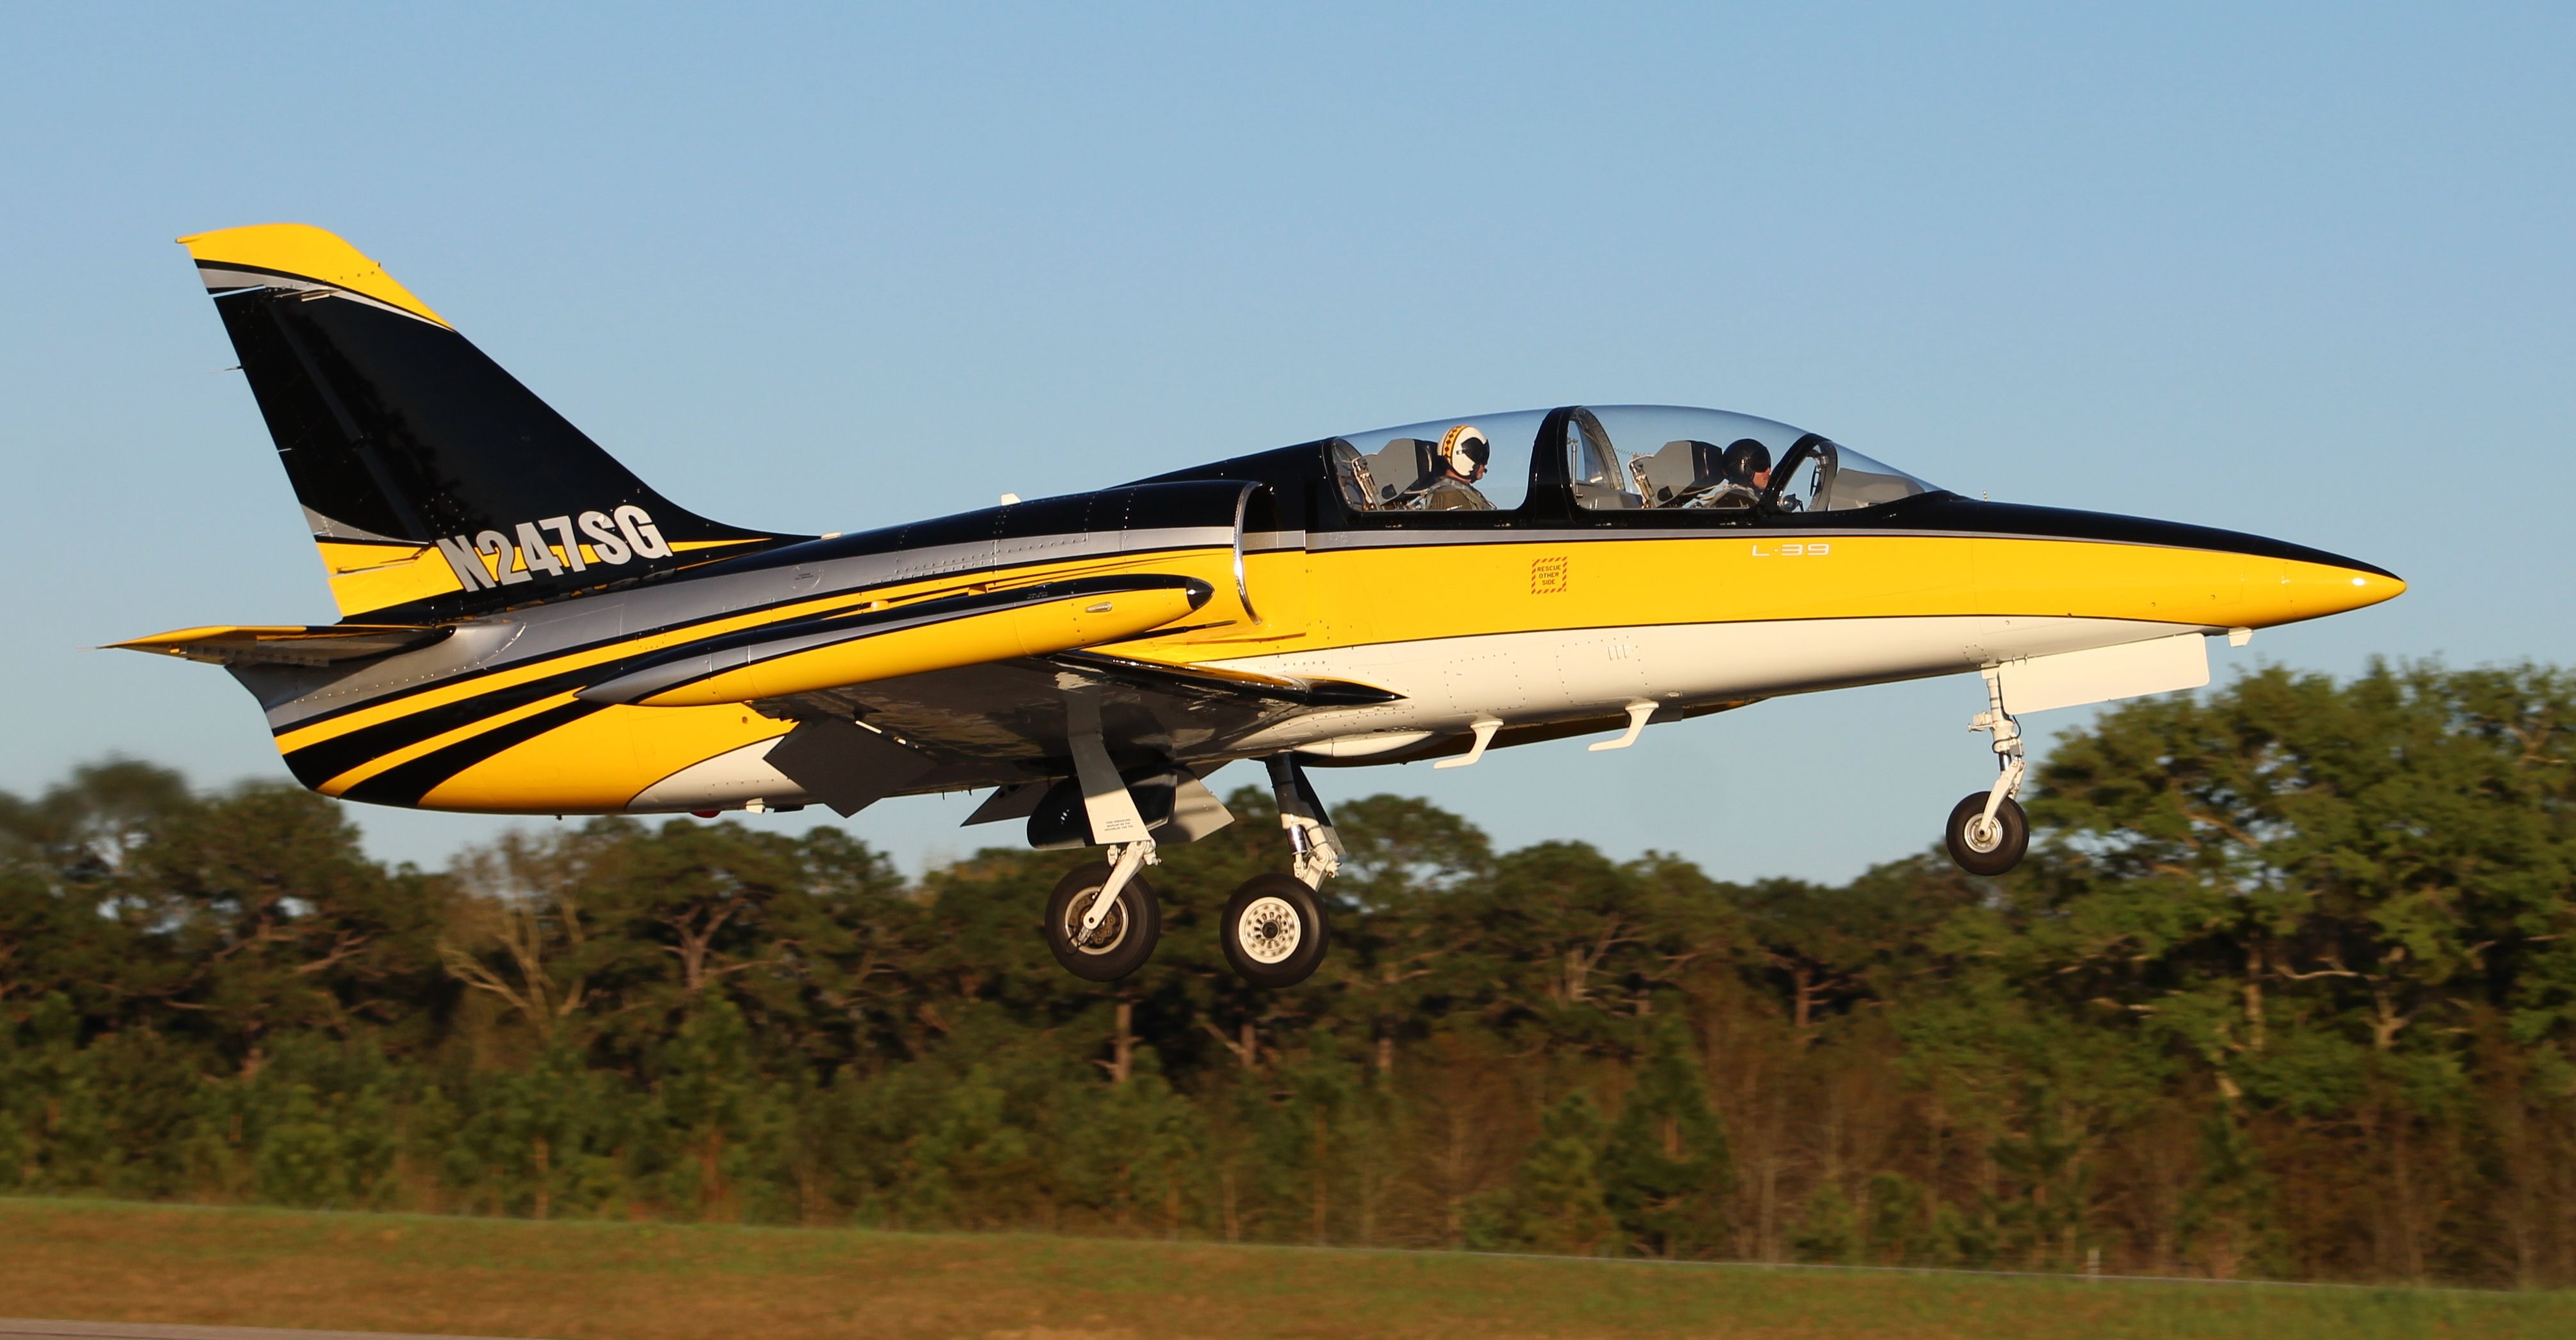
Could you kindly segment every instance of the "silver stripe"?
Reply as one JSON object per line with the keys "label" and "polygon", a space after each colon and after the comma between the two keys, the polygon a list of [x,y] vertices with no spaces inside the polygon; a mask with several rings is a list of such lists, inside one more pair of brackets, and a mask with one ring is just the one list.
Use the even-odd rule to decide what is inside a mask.
{"label": "silver stripe", "polygon": [[[283,731],[316,717],[473,670],[507,668],[615,638],[641,636],[735,612],[852,594],[938,575],[970,576],[999,568],[992,541],[980,542],[868,554],[798,565],[791,561],[746,572],[690,577],[635,589],[570,598],[465,623],[463,629],[507,627],[520,633],[495,655],[490,639],[454,638],[436,647],[370,665],[328,681],[268,710],[271,731]],[[1199,527],[1038,537],[1016,542],[1011,566],[1117,554],[1230,547],[1230,528]],[[801,590],[790,583],[798,571],[817,573],[822,579]]]}
{"label": "silver stripe", "polygon": [[331,286],[315,281],[261,272],[224,268],[218,264],[200,263],[198,267],[203,281],[210,292],[223,292],[255,288],[294,291],[329,290]]}
{"label": "silver stripe", "polygon": [[1255,483],[1246,483],[1240,492],[1235,507],[1235,523],[1232,538],[1232,571],[1240,602],[1245,612],[1256,624],[1261,622],[1248,593],[1245,571],[1246,534],[1244,527],[1249,501],[1262,485]]}
{"label": "silver stripe", "polygon": [[422,542],[404,540],[371,532],[320,514],[309,507],[303,509],[312,534],[317,539],[350,540],[419,546]]}
{"label": "silver stripe", "polygon": [[254,288],[302,294],[312,298],[339,298],[366,305],[444,329],[450,328],[419,314],[374,298],[322,282],[288,276],[224,268],[219,264],[199,263],[200,275],[209,292],[218,294]]}
{"label": "silver stripe", "polygon": [[1461,531],[1423,530],[1335,532],[1309,536],[1307,547],[1312,551],[1400,547],[1429,547],[1452,544],[1542,544],[1731,538],[1800,540],[1882,537],[1980,539],[2112,544],[2140,547],[2192,549],[2198,546],[2160,544],[2146,541],[2004,532],[1862,528],[1728,528],[1700,529],[1622,529]]}

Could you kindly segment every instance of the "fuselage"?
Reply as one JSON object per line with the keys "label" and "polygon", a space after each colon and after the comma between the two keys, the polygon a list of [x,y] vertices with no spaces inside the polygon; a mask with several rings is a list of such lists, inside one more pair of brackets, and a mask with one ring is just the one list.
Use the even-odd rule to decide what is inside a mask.
{"label": "fuselage", "polygon": [[[2369,605],[2404,590],[2398,578],[2369,564],[2254,536],[2126,517],[1981,502],[1934,490],[1849,510],[1594,508],[1543,450],[1515,508],[1370,512],[1333,487],[1330,438],[1089,494],[999,506],[914,524],[780,545],[627,585],[455,623],[432,645],[352,665],[239,664],[297,778],[328,795],[434,809],[535,813],[656,812],[802,804],[804,793],[763,757],[797,722],[762,707],[839,686],[871,730],[940,741],[942,762],[905,790],[957,790],[1067,774],[1001,712],[943,688],[952,668],[1078,650],[1127,664],[1285,683],[1365,686],[1228,734],[1166,709],[1122,738],[1202,774],[1227,760],[1299,749],[1316,762],[1394,762],[1462,751],[1476,722],[1500,723],[1494,746],[1617,727],[1640,702],[1666,721],[1777,695],[1976,670],[2003,661],[2199,632],[2261,628]],[[485,555],[497,575],[515,558]]]}

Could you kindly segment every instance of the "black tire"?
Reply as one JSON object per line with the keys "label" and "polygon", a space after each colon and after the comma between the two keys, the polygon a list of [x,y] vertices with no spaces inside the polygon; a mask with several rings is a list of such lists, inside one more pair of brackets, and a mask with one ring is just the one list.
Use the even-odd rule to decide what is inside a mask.
{"label": "black tire", "polygon": [[1288,875],[1266,874],[1247,881],[1228,898],[1218,931],[1226,960],[1239,975],[1254,986],[1273,989],[1296,985],[1309,977],[1321,963],[1329,947],[1329,922],[1321,901],[1305,883]]}
{"label": "black tire", "polygon": [[1095,860],[1073,869],[1058,882],[1048,899],[1044,929],[1049,948],[1060,965],[1078,977],[1097,982],[1115,981],[1140,968],[1153,952],[1161,931],[1159,904],[1153,890],[1140,873],[1129,880],[1112,909],[1095,929],[1092,943],[1077,946],[1074,941],[1082,919],[1110,877],[1110,864]]}
{"label": "black tire", "polygon": [[1996,809],[1995,832],[1983,843],[1972,841],[1969,826],[1982,818],[1989,792],[1978,792],[1963,798],[1951,812],[1945,829],[1946,846],[1955,863],[1967,873],[1984,876],[1999,876],[2013,869],[2026,853],[2029,837],[2028,820],[2021,806],[2011,797],[2004,798]]}

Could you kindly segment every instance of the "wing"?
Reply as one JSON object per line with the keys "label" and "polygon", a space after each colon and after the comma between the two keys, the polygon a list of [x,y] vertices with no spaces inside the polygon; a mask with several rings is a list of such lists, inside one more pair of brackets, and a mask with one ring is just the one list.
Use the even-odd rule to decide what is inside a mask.
{"label": "wing", "polygon": [[[1080,651],[1007,659],[753,701],[764,714],[801,723],[770,755],[768,761],[827,804],[850,811],[887,795],[1035,782],[1071,775],[1068,740],[1078,729],[1096,729],[1120,769],[1222,761],[1234,745],[1285,718],[1308,711],[1392,702],[1399,696],[1368,685],[1212,670]],[[832,767],[834,755],[859,757],[859,765]]]}

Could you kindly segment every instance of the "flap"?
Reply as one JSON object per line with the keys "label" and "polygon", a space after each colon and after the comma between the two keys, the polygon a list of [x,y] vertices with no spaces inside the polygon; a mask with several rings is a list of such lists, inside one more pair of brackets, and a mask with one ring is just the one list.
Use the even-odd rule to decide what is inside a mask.
{"label": "flap", "polygon": [[[1074,729],[1067,695],[1080,688],[1098,704],[1098,728],[1121,769],[1180,763],[1192,767],[1229,756],[1236,744],[1285,719],[1318,708],[1393,702],[1398,695],[1364,684],[1260,675],[1076,652],[1046,657],[1018,657],[753,702],[754,710],[782,720],[861,719],[897,742],[937,757],[942,765],[906,791],[993,786],[1058,779],[1073,773],[1067,742]],[[1023,792],[982,819],[1025,816],[1037,801]]]}

